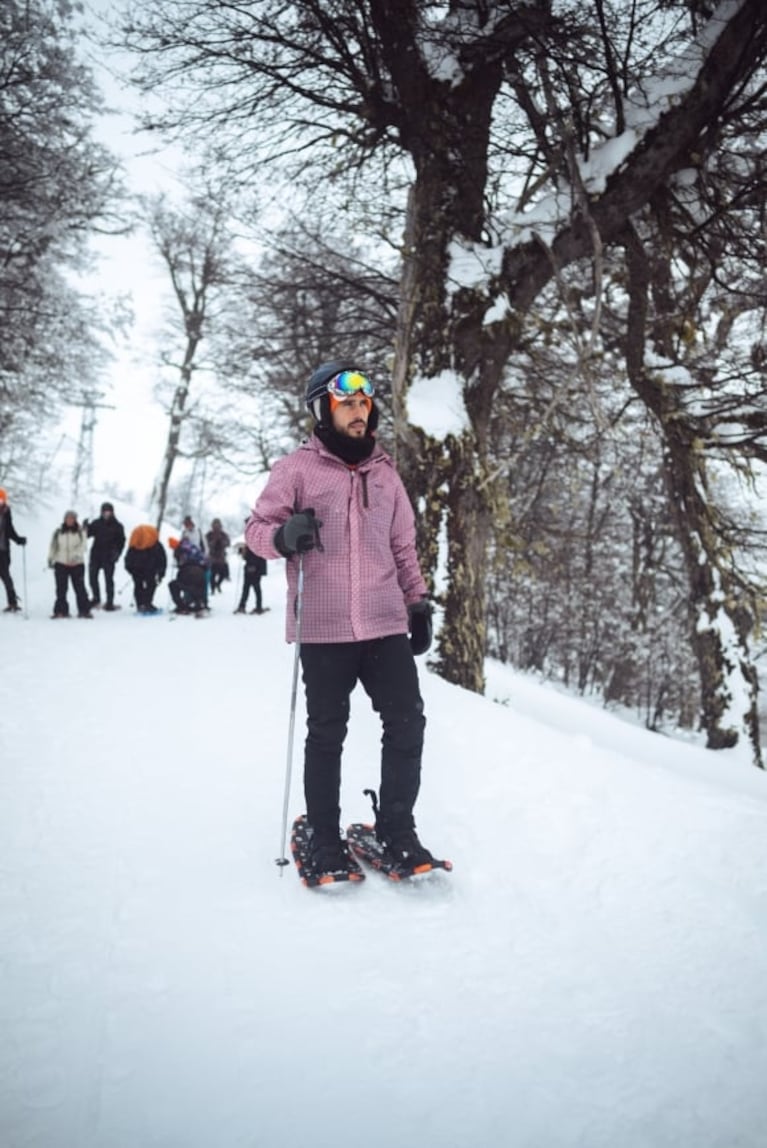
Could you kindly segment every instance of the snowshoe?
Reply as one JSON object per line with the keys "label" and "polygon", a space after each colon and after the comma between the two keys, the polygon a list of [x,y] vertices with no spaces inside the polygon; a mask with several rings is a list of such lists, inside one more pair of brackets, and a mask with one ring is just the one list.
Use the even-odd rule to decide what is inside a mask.
{"label": "snowshoe", "polygon": [[401,880],[421,875],[437,869],[452,870],[452,862],[434,857],[420,842],[414,826],[405,826],[398,829],[386,827],[379,814],[377,795],[374,790],[365,790],[364,794],[371,798],[376,824],[354,823],[347,828],[346,836],[352,851],[360,858],[393,880]]}
{"label": "snowshoe", "polygon": [[[398,837],[394,838],[390,847],[377,838],[375,825],[360,823],[354,823],[348,826],[346,833],[347,840],[352,851],[357,857],[395,881],[408,879],[440,869],[448,871],[452,870],[452,861],[435,858],[418,842],[418,849],[410,841],[406,843]],[[418,841],[414,829],[408,832]]]}
{"label": "snowshoe", "polygon": [[339,837],[334,840],[318,840],[304,815],[300,815],[293,823],[290,841],[292,854],[302,882],[308,887],[317,887],[347,881],[357,882],[364,879],[364,872],[350,852],[347,843]]}

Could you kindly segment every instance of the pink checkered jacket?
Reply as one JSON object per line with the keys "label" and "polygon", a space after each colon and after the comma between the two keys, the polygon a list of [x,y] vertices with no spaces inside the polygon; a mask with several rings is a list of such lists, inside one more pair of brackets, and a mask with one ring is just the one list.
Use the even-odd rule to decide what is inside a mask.
{"label": "pink checkered jacket", "polygon": [[[369,458],[352,469],[313,436],[290,455],[277,461],[248,521],[244,537],[251,550],[266,558],[281,557],[272,542],[276,531],[294,511],[312,508],[322,525],[319,532],[323,549],[314,549],[304,554],[304,585],[301,641],[311,643],[359,641],[408,632],[407,605],[426,597],[427,591],[416,556],[414,512],[391,457],[377,445]],[[294,556],[286,562],[288,584],[287,641],[295,641],[295,609],[297,593],[298,561]]]}

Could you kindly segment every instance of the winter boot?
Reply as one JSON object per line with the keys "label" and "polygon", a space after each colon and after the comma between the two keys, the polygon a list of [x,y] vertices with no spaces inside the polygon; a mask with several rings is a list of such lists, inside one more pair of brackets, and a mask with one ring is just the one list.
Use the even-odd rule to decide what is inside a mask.
{"label": "winter boot", "polygon": [[326,827],[322,826],[317,827],[307,826],[307,833],[309,840],[309,858],[311,866],[316,874],[344,873],[350,870],[350,859],[347,846],[342,840],[337,826]]}
{"label": "winter boot", "polygon": [[418,867],[435,864],[435,859],[428,849],[423,846],[417,835],[412,814],[398,813],[396,817],[387,817],[385,812],[379,809],[375,791],[365,789],[365,794],[371,798],[375,815],[375,837],[384,850],[389,860],[395,865],[404,869],[417,869]]}
{"label": "winter boot", "polygon": [[418,837],[414,826],[399,828],[391,828],[378,820],[376,824],[376,838],[384,848],[387,855],[398,866],[405,868],[417,868],[424,865],[433,865],[435,860],[430,851],[423,846]]}

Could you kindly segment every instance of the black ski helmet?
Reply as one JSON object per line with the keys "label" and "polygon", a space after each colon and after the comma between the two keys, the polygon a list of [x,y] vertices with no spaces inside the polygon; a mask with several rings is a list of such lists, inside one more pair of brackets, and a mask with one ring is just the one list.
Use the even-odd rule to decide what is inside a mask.
{"label": "black ski helmet", "polygon": [[[317,422],[326,426],[331,425],[329,396],[327,390],[328,382],[343,371],[360,371],[359,366],[353,360],[345,359],[343,360],[334,360],[323,363],[314,370],[307,384],[306,399],[307,407]],[[373,432],[378,424],[378,409],[373,399],[368,424],[368,431]]]}

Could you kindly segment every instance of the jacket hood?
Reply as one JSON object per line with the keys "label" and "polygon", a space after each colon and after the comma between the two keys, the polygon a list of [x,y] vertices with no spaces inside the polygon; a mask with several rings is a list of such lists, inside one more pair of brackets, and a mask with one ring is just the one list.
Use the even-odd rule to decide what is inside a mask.
{"label": "jacket hood", "polygon": [[157,543],[159,539],[159,535],[157,530],[153,525],[144,524],[135,527],[130,536],[129,545],[132,548],[143,550],[149,549]]}

